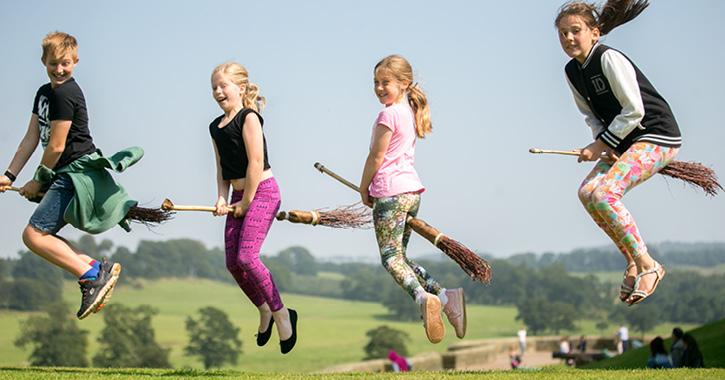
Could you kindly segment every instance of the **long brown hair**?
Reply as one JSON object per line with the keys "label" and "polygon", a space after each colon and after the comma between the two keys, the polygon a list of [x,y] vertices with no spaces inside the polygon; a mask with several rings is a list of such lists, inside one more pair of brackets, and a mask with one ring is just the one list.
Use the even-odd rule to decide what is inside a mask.
{"label": "long brown hair", "polygon": [[575,1],[564,4],[560,9],[555,21],[555,26],[558,27],[560,20],[566,16],[573,15],[581,17],[590,29],[598,28],[602,36],[607,34],[615,28],[632,20],[638,16],[643,10],[649,6],[648,0],[608,0],[605,4],[598,6],[594,4]]}
{"label": "long brown hair", "polygon": [[259,89],[256,85],[249,82],[249,76],[247,70],[240,64],[233,62],[228,62],[220,65],[215,68],[212,73],[212,77],[215,73],[220,72],[227,76],[230,80],[238,86],[245,86],[245,91],[242,97],[242,105],[246,108],[252,109],[259,112],[266,106],[266,99],[259,95]]}
{"label": "long brown hair", "polygon": [[391,75],[397,82],[407,82],[408,86],[406,89],[407,99],[409,104],[414,112],[416,124],[416,133],[419,138],[425,138],[426,134],[432,133],[432,124],[430,120],[430,113],[427,99],[422,90],[418,88],[417,84],[413,84],[413,74],[411,65],[403,57],[396,55],[391,55],[381,60],[374,68],[374,73],[378,74],[380,70],[385,70],[386,74]]}

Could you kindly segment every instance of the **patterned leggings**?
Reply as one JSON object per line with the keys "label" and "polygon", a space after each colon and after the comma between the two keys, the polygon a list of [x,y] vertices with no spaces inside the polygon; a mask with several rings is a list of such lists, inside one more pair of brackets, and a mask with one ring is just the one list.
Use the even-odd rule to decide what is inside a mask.
{"label": "patterned leggings", "polygon": [[[283,305],[274,281],[266,266],[260,261],[259,254],[265,238],[281,205],[281,198],[278,186],[274,178],[269,178],[260,183],[254,198],[244,218],[234,218],[231,212],[227,215],[225,233],[226,266],[239,286],[255,306],[259,307],[266,302],[272,311],[279,311]],[[231,204],[237,202],[242,198],[244,190],[232,192]]]}
{"label": "patterned leggings", "polygon": [[647,250],[632,216],[620,200],[628,191],[651,177],[673,160],[680,148],[668,148],[649,143],[640,142],[633,144],[612,166],[600,160],[583,182],[578,193],[580,199],[586,210],[598,225],[612,240],[623,255],[629,256],[633,259],[646,252]]}
{"label": "patterned leggings", "polygon": [[373,218],[377,240],[380,251],[382,265],[406,292],[415,299],[417,295],[423,292],[438,294],[442,288],[427,272],[424,268],[407,258],[406,251],[412,230],[405,222],[408,215],[415,217],[418,212],[420,204],[420,192],[414,193],[406,193],[390,197],[375,199],[373,210]]}

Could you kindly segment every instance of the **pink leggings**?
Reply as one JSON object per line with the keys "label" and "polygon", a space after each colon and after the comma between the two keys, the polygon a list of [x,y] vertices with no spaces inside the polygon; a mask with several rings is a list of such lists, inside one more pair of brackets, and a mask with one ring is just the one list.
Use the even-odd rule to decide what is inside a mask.
{"label": "pink leggings", "polygon": [[[255,306],[259,307],[266,302],[274,313],[284,307],[272,277],[267,268],[260,260],[259,256],[262,245],[280,207],[281,198],[278,186],[274,178],[270,178],[260,182],[254,198],[244,218],[234,218],[231,212],[227,215],[225,231],[226,266],[239,286]],[[237,202],[242,198],[244,190],[232,192],[231,204]]]}
{"label": "pink leggings", "polygon": [[635,258],[648,251],[644,243],[632,216],[620,200],[632,188],[650,178],[675,158],[679,148],[668,148],[649,143],[640,142],[634,144],[624,153],[620,157],[614,165],[610,165],[603,161],[599,161],[595,167],[585,179],[579,189],[579,198],[587,211],[597,224],[612,240],[623,255]]}

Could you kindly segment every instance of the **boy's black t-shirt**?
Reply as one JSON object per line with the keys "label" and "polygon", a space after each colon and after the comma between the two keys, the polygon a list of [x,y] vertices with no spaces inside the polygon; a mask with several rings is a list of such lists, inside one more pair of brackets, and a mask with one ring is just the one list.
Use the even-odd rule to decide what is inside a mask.
{"label": "boy's black t-shirt", "polygon": [[57,170],[83,156],[95,152],[96,148],[89,131],[87,110],[85,101],[82,91],[74,79],[74,77],[54,88],[48,83],[40,87],[36,94],[32,112],[38,116],[40,128],[40,138],[42,146],[46,148],[50,138],[50,122],[57,120],[71,121],[71,127],[68,133],[64,150],[53,170]]}

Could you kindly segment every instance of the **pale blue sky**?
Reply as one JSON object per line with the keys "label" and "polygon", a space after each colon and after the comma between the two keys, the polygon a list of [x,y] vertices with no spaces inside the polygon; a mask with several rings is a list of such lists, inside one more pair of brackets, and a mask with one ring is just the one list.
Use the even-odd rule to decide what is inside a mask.
{"label": "pale blue sky", "polygon": [[[353,182],[358,182],[368,147],[372,124],[381,107],[372,92],[372,67],[388,54],[401,54],[411,62],[419,84],[429,96],[434,133],[417,144],[416,166],[426,188],[419,217],[475,251],[500,256],[523,252],[564,252],[575,248],[612,245],[579,205],[575,191],[592,164],[579,164],[571,157],[530,155],[529,147],[567,150],[584,146],[592,140],[563,77],[563,67],[568,60],[559,45],[552,21],[562,0],[534,0],[510,2],[466,1],[265,1],[127,1],[121,2],[77,1],[64,2],[0,0],[0,33],[6,36],[0,66],[4,79],[0,91],[0,165],[7,167],[28,125],[35,90],[48,80],[40,61],[40,42],[48,32],[60,30],[78,37],[80,62],[73,74],[85,93],[95,142],[106,154],[137,144],[146,150],[145,158],[117,178],[142,205],[156,208],[166,197],[178,204],[213,204],[216,198],[213,153],[206,126],[221,112],[211,97],[209,78],[213,66],[232,59],[245,65],[269,103],[263,113],[273,169],[282,190],[283,209],[310,209],[355,203],[358,195],[315,170],[312,165],[318,161]],[[685,141],[678,160],[707,163],[725,177],[722,77],[723,57],[719,26],[725,14],[725,2],[714,0],[656,0],[638,19],[613,31],[604,41],[632,58],[670,103],[681,126]],[[624,197],[648,243],[668,241],[699,242],[725,241],[721,214],[725,214],[725,194],[711,199],[679,182],[657,176]],[[262,249],[268,255],[293,245],[303,245],[318,257],[376,258],[377,252],[373,231],[347,231],[277,222]],[[139,240],[197,239],[209,246],[222,246],[223,220],[206,213],[184,213],[152,231],[137,225],[129,235],[118,227],[99,236],[134,250]],[[11,256],[22,249],[21,233],[34,206],[11,192],[0,196],[2,256]],[[408,250],[412,257],[439,252],[426,241],[415,236]],[[20,187],[30,178],[40,159],[40,147],[15,183]],[[67,226],[60,234],[75,239],[80,234]]]}

